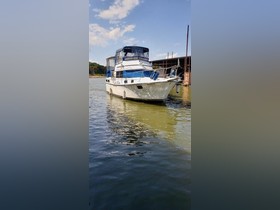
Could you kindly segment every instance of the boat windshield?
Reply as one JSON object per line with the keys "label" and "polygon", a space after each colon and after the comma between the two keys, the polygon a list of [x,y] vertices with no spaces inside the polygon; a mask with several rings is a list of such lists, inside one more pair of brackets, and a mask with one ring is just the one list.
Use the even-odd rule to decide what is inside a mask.
{"label": "boat windshield", "polygon": [[134,60],[140,60],[149,61],[149,49],[144,47],[130,46],[128,46],[121,49],[116,52],[116,63],[119,63],[123,61]]}

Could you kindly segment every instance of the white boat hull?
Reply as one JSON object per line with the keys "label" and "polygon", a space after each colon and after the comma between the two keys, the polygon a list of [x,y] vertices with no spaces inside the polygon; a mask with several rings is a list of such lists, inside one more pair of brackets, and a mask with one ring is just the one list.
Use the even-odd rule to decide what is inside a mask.
{"label": "white boat hull", "polygon": [[[176,74],[174,68],[168,75],[165,69],[161,68],[157,69],[153,69],[152,63],[149,62],[149,49],[144,47],[134,46],[126,46],[118,50],[117,49],[115,56],[109,57],[106,61],[107,65],[106,82],[106,90],[109,94],[114,95],[121,97],[125,99],[130,99],[148,101],[160,101],[165,100],[172,89],[176,84],[179,80],[179,78]],[[162,72],[163,74],[159,73]]]}
{"label": "white boat hull", "polygon": [[106,90],[109,94],[114,95],[121,97],[125,99],[143,100],[146,101],[160,101],[165,100],[172,89],[176,84],[176,79],[172,80],[168,79],[170,80],[165,80],[147,83],[122,84],[120,84],[106,83]]}

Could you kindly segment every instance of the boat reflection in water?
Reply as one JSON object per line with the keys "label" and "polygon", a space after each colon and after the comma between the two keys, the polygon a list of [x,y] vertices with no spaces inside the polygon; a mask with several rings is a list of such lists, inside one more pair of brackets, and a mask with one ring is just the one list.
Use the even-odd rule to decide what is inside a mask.
{"label": "boat reflection in water", "polygon": [[164,103],[158,104],[150,104],[126,100],[107,94],[105,90],[104,78],[95,78],[90,80],[89,139],[89,174],[90,204],[89,209],[93,210],[114,209],[153,210],[151,209],[167,210],[172,209],[190,209],[191,199],[191,164],[190,141],[190,128],[191,110],[181,99],[186,92],[181,91],[180,94],[171,95]]}
{"label": "boat reflection in water", "polygon": [[144,144],[151,143],[151,139],[154,137],[158,137],[161,139],[166,139],[176,144],[176,146],[186,150],[190,153],[191,147],[191,120],[190,97],[190,87],[181,87],[180,93],[177,95],[175,88],[172,91],[170,96],[164,103],[154,104],[127,100],[111,95],[107,95],[107,121],[112,131],[117,135],[122,136],[122,138],[116,138],[119,143],[126,144],[133,144],[140,146]]}

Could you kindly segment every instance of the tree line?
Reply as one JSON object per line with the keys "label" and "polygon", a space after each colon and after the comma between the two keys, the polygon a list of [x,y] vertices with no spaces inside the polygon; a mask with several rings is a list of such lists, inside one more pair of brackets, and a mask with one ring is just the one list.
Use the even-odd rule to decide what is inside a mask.
{"label": "tree line", "polygon": [[98,64],[94,62],[92,63],[93,62],[89,62],[89,74],[92,75],[105,75],[106,73],[106,67],[102,65]]}

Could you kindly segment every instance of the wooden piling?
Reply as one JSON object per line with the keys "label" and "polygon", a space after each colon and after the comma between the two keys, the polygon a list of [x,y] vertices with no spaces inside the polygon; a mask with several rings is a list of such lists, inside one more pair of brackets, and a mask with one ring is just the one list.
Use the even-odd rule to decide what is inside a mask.
{"label": "wooden piling", "polygon": [[189,66],[190,62],[188,62],[188,46],[189,30],[189,24],[187,27],[186,42],[186,56],[184,60],[184,76],[183,85],[186,86],[191,85],[191,72],[189,70]]}

